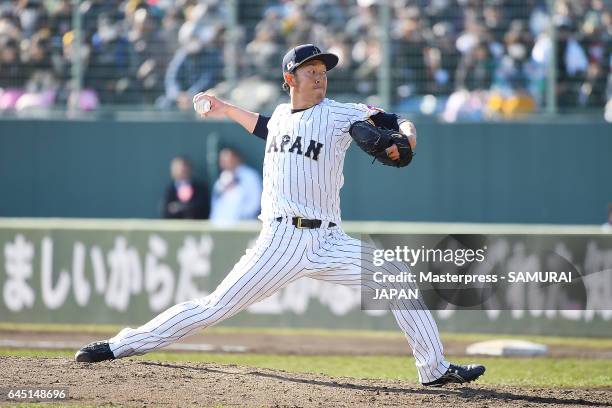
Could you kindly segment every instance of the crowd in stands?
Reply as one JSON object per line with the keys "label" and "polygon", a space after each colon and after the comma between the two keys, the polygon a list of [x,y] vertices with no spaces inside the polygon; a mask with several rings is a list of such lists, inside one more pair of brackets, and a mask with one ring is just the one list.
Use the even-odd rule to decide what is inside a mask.
{"label": "crowd in stands", "polygon": [[[101,104],[154,104],[162,108],[191,106],[191,94],[212,87],[222,80],[224,16],[219,11],[221,2],[171,1],[156,1],[83,0],[78,8],[82,18],[82,46],[75,47],[76,33],[72,26],[72,2],[68,0],[3,0],[0,4],[0,85],[4,91],[0,97],[1,109],[20,109],[68,104],[73,96],[81,108],[92,109]],[[88,90],[78,96],[73,95],[75,90],[73,63],[77,57],[82,63],[82,88]]]}
{"label": "crowd in stands", "polygon": [[[282,96],[279,64],[288,47],[309,41],[340,56],[340,63],[330,77],[328,94],[333,97],[375,101],[379,85],[379,68],[384,59],[379,39],[388,34],[392,97],[395,109],[439,114],[448,122],[459,118],[514,117],[544,108],[552,45],[548,29],[551,19],[546,0],[391,0],[391,17],[388,26],[381,24],[379,0],[176,0],[83,0],[80,5],[83,33],[79,57],[75,55],[71,0],[2,0],[0,8],[0,110],[77,104],[83,109],[94,109],[100,104],[144,104],[164,108],[190,109],[192,94],[214,87],[230,99],[248,100],[254,110],[272,107]],[[552,16],[556,34],[556,102],[560,109],[602,109],[612,97],[612,2],[608,0],[555,0]],[[88,91],[74,96],[73,63],[77,57],[83,62],[83,88]]]}

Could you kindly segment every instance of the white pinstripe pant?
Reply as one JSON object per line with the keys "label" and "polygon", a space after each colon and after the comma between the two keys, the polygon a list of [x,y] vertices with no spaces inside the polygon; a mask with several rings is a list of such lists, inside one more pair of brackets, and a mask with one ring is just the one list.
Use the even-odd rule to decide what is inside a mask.
{"label": "white pinstripe pant", "polygon": [[[249,249],[213,293],[203,298],[185,302],[173,306],[142,326],[135,329],[126,328],[109,341],[111,349],[117,358],[143,354],[168,345],[203,328],[211,326],[230,317],[251,305],[267,297],[298,278],[308,277],[360,288],[362,268],[368,269],[371,263],[368,259],[372,249],[360,241],[348,236],[339,228],[299,229],[285,222],[272,221],[265,223],[254,247]],[[392,312],[412,348],[421,383],[432,381],[444,374],[449,365],[443,356],[443,350],[436,325],[429,311],[421,303],[394,307]],[[406,265],[401,264],[400,268],[407,269]]]}

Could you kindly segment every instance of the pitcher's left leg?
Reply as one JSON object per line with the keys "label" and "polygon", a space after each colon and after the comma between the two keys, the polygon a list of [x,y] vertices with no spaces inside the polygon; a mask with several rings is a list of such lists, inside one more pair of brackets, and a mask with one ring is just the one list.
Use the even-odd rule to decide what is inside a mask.
{"label": "pitcher's left leg", "polygon": [[[363,271],[370,273],[385,267],[388,274],[397,274],[402,271],[409,272],[408,266],[402,263],[390,263],[377,268],[372,262],[372,255],[375,248],[371,245],[350,237],[338,228],[326,234],[325,244],[307,251],[308,261],[312,266],[314,270],[309,277],[361,289]],[[453,365],[445,360],[437,326],[429,310],[419,299],[398,300],[391,310],[412,349],[415,360],[420,382],[427,385],[439,385],[451,381],[444,380],[452,367],[462,367]],[[457,376],[454,382],[459,382]]]}

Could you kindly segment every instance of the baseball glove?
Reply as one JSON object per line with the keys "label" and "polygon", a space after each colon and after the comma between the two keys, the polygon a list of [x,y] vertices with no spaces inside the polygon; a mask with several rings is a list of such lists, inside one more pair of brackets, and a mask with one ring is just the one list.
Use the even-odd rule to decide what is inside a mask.
{"label": "baseball glove", "polygon": [[[384,165],[396,167],[404,167],[410,164],[414,155],[407,136],[395,130],[377,128],[370,120],[354,122],[349,129],[349,133],[362,150]],[[394,144],[397,145],[400,156],[399,160],[393,160],[388,157],[386,149]]]}

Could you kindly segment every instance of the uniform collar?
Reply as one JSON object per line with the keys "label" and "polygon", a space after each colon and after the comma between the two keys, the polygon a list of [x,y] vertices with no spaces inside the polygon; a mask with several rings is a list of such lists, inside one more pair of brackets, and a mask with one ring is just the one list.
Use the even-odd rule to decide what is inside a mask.
{"label": "uniform collar", "polygon": [[328,98],[325,98],[322,100],[317,104],[311,106],[307,108],[297,109],[291,109],[291,114],[301,112],[312,108],[316,106],[324,103],[327,99]]}

